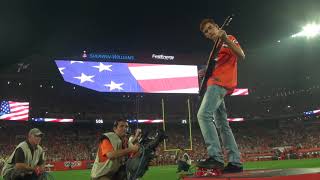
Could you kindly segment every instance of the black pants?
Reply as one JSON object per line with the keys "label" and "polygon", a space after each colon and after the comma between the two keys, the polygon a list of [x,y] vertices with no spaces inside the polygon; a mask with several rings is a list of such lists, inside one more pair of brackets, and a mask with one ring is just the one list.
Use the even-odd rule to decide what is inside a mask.
{"label": "black pants", "polygon": [[5,180],[38,180],[38,176],[33,172],[25,170],[17,169],[13,169],[13,170],[9,172],[3,177],[4,179]]}
{"label": "black pants", "polygon": [[112,179],[117,180],[126,180],[127,178],[126,170],[126,166],[125,165],[121,165],[123,166],[120,166],[119,170],[117,172],[113,177]]}
{"label": "black pants", "polygon": [[184,171],[188,171],[190,167],[189,163],[188,165],[187,162],[179,160],[178,161],[177,163],[178,167],[177,171],[179,172]]}

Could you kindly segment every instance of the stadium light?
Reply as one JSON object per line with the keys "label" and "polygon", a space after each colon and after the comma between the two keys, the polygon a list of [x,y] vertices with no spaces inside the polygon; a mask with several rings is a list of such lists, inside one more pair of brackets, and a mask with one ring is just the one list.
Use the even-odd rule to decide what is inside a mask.
{"label": "stadium light", "polygon": [[291,36],[292,38],[299,37],[307,37],[309,40],[309,38],[313,38],[319,35],[320,35],[320,26],[319,24],[311,23],[313,24],[308,24],[305,26],[304,26],[302,31]]}

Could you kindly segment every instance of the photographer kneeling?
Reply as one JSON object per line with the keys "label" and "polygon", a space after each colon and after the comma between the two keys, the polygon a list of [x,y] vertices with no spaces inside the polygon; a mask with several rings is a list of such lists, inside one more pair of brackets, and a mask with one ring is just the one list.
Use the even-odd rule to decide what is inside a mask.
{"label": "photographer kneeling", "polygon": [[128,128],[128,124],[126,120],[121,119],[114,122],[113,128],[114,132],[104,133],[99,142],[99,145],[95,161],[92,168],[91,172],[91,176],[92,180],[126,180],[126,168],[124,164],[125,162],[125,158],[128,154],[137,152],[139,149],[139,145],[135,144],[127,148],[123,148],[126,146],[123,142]]}
{"label": "photographer kneeling", "polygon": [[175,159],[177,163],[178,167],[177,168],[177,173],[179,173],[183,171],[186,172],[188,172],[191,165],[190,157],[189,156],[186,151],[182,148],[179,148],[176,152]]}
{"label": "photographer kneeling", "polygon": [[40,175],[44,172],[44,165],[43,150],[41,146],[39,145],[43,136],[43,134],[38,128],[34,128],[29,131],[27,139],[19,144],[11,155],[6,162],[2,170],[2,175],[4,180],[35,180],[40,179]]}

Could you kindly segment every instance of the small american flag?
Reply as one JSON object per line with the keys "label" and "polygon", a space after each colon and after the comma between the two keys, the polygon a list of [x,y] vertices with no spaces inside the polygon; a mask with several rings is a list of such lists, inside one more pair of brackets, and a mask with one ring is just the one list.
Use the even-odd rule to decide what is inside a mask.
{"label": "small american flag", "polygon": [[23,102],[5,101],[1,101],[0,112],[0,119],[7,120],[16,120],[27,121],[29,117],[29,102]]}

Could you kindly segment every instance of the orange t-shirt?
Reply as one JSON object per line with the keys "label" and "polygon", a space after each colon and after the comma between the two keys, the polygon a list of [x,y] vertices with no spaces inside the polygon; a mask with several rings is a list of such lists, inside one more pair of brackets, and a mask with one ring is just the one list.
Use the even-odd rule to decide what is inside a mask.
{"label": "orange t-shirt", "polygon": [[[208,78],[207,86],[218,85],[223,87],[230,91],[234,91],[233,90],[237,85],[237,57],[235,53],[229,48],[227,44],[224,43],[221,48],[218,54],[218,59],[216,63],[215,67],[209,79]],[[240,46],[235,37],[229,34],[228,39],[229,39],[235,43],[239,48]]]}
{"label": "orange t-shirt", "polygon": [[98,152],[99,162],[104,162],[108,160],[107,153],[108,153],[113,151],[113,147],[111,143],[108,139],[105,139],[100,143]]}

